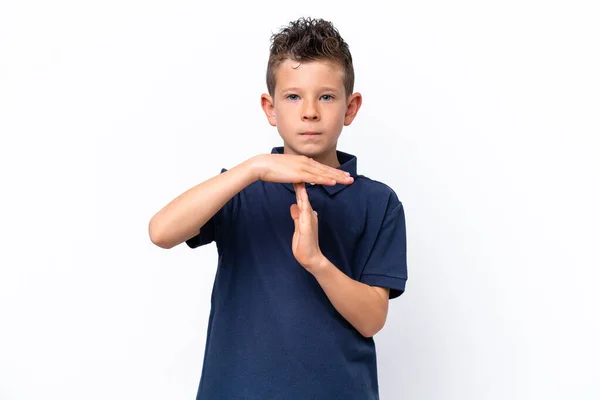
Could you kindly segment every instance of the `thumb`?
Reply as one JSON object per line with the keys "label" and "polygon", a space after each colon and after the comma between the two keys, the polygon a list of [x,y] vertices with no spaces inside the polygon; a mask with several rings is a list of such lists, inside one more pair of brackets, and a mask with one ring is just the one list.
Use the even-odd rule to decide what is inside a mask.
{"label": "thumb", "polygon": [[291,216],[295,223],[297,223],[299,219],[300,212],[299,207],[297,204],[292,204],[290,208],[290,210]]}

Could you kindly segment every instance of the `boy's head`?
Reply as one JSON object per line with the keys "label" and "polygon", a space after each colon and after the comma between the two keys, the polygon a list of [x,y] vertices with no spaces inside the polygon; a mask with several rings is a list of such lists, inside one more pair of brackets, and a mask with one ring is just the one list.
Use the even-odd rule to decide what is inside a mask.
{"label": "boy's head", "polygon": [[[293,22],[271,37],[272,42],[266,75],[268,94],[261,95],[261,102],[270,124],[277,127],[278,131],[284,142],[284,152],[292,154],[303,154],[329,164],[337,162],[336,153],[337,141],[344,125],[350,125],[361,105],[362,97],[359,93],[352,93],[354,84],[354,73],[351,55],[348,46],[331,23],[321,19],[302,18]],[[306,133],[318,133],[312,135]]]}

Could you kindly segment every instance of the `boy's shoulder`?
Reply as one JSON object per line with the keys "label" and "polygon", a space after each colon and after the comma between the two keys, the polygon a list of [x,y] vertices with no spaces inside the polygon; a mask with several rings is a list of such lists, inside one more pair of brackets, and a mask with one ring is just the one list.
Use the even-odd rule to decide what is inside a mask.
{"label": "boy's shoulder", "polygon": [[396,192],[387,184],[383,182],[369,177],[364,175],[358,174],[356,177],[354,184],[358,184],[360,187],[362,193],[363,191],[368,198],[372,198],[386,200],[392,205],[396,205],[401,204]]}

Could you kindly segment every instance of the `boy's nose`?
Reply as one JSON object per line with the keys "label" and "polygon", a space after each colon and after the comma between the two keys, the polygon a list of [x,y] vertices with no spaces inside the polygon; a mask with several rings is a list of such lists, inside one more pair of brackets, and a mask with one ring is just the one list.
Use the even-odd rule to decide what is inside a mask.
{"label": "boy's nose", "polygon": [[317,110],[313,107],[306,107],[303,112],[302,117],[305,120],[315,120],[319,118],[319,116]]}

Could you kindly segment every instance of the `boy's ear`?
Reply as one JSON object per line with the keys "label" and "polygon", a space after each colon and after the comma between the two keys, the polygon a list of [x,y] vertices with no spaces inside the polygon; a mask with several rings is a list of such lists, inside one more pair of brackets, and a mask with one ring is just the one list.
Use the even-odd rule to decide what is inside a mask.
{"label": "boy's ear", "polygon": [[357,92],[347,97],[347,109],[345,115],[344,121],[344,125],[347,126],[351,124],[362,104],[362,95]]}
{"label": "boy's ear", "polygon": [[263,109],[271,126],[276,126],[276,116],[274,104],[273,100],[270,95],[263,93],[261,96],[261,106]]}

